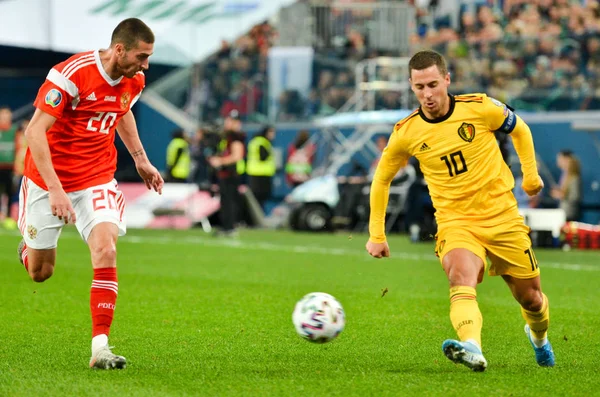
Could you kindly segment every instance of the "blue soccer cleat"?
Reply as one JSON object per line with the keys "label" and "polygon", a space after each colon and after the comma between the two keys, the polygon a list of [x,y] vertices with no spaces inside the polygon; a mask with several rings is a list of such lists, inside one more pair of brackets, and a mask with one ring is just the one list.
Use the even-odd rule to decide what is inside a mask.
{"label": "blue soccer cleat", "polygon": [[448,339],[442,343],[442,349],[445,355],[452,361],[466,366],[476,372],[483,372],[487,367],[487,362],[479,348],[472,343]]}
{"label": "blue soccer cleat", "polygon": [[551,367],[555,366],[555,356],[551,345],[549,341],[541,347],[537,348],[533,342],[531,334],[529,325],[526,324],[524,330],[527,335],[529,340],[531,344],[534,349],[535,355],[536,360],[539,366],[546,367]]}

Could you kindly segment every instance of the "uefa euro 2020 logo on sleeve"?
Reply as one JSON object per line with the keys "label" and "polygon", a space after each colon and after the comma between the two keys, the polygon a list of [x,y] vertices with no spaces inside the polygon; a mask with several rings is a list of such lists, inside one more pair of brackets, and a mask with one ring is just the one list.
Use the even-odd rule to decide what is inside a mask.
{"label": "uefa euro 2020 logo on sleeve", "polygon": [[58,90],[54,88],[50,90],[49,90],[45,97],[45,103],[53,108],[56,108],[62,101],[62,93]]}

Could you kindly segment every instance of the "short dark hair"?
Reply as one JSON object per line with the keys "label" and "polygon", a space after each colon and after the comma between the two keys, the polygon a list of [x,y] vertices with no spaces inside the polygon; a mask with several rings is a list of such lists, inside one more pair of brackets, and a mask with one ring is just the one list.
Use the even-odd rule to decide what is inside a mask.
{"label": "short dark hair", "polygon": [[180,138],[184,139],[185,137],[185,133],[183,129],[179,128],[176,128],[172,133],[172,137],[173,139]]}
{"label": "short dark hair", "polygon": [[572,150],[568,149],[564,149],[559,151],[559,154],[565,157],[573,157],[574,155]]}
{"label": "short dark hair", "polygon": [[275,128],[271,125],[265,125],[260,131],[257,135],[264,137],[266,137],[266,136],[270,130],[272,130]]}
{"label": "short dark hair", "polygon": [[445,76],[448,72],[447,66],[444,57],[436,51],[428,50],[420,51],[413,55],[409,62],[409,75],[412,76],[412,70],[423,70],[435,65],[437,67],[441,74]]}
{"label": "short dark hair", "polygon": [[153,44],[155,40],[155,37],[152,31],[144,22],[137,18],[129,18],[120,22],[114,30],[111,37],[111,47],[118,43],[122,43],[127,51],[136,47],[137,47],[139,41],[146,43]]}

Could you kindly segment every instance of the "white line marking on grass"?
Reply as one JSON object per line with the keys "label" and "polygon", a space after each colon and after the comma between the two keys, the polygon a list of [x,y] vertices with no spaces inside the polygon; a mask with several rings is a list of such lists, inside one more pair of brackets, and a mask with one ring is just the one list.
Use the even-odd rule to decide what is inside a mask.
{"label": "white line marking on grass", "polygon": [[552,268],[565,270],[582,271],[600,271],[600,266],[589,265],[571,264],[567,263],[551,262],[541,262],[541,268]]}
{"label": "white line marking on grass", "polygon": [[[283,252],[303,254],[316,254],[342,256],[359,256],[366,259],[369,259],[366,252],[341,248],[328,248],[306,245],[291,245],[260,242],[244,242],[240,240],[228,240],[217,238],[209,238],[197,236],[187,236],[178,238],[166,237],[155,237],[127,236],[119,239],[119,243],[134,244],[147,243],[161,245],[175,244],[194,245],[200,244],[205,246],[220,247],[227,247],[236,248],[242,250],[265,251]],[[596,272],[600,271],[600,266],[557,262],[541,262],[541,268],[575,271],[581,271]],[[399,252],[392,252],[391,257],[387,260],[413,260],[438,262],[438,260],[433,254],[429,255],[415,254]],[[71,233],[67,232],[62,234],[61,238],[77,239],[81,239],[79,235],[75,232]],[[16,233],[0,229],[0,235],[16,235]]]}
{"label": "white line marking on grass", "polygon": [[[187,237],[175,239],[162,237],[161,238],[132,236],[123,238],[119,241],[127,243],[183,244],[201,244],[206,246],[221,247],[230,247],[243,250],[266,251],[297,253],[319,254],[341,256],[356,256],[367,257],[367,253],[355,250],[350,250],[342,248],[327,248],[315,246],[305,246],[278,244],[259,242],[245,242],[238,240],[232,240],[214,239],[199,237]],[[600,271],[600,266],[575,264],[556,262],[542,262],[540,267],[573,271],[588,271],[595,272]],[[434,255],[413,254],[398,252],[393,252],[389,259],[394,260],[412,260],[440,262]]]}

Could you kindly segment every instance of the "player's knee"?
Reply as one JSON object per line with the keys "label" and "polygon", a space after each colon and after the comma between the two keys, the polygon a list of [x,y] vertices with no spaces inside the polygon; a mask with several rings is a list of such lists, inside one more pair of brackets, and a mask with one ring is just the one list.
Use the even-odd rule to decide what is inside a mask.
{"label": "player's knee", "polygon": [[102,246],[97,248],[93,250],[92,254],[95,260],[94,261],[97,266],[102,267],[114,267],[116,264],[117,254],[115,245],[108,245]]}
{"label": "player's knee", "polygon": [[54,266],[51,264],[44,264],[44,265],[40,267],[35,269],[31,269],[29,272],[31,279],[35,282],[41,283],[50,278],[53,274]]}
{"label": "player's knee", "polygon": [[451,287],[458,286],[466,286],[475,287],[483,278],[483,273],[484,267],[481,259],[471,252],[465,249],[453,249],[444,256],[442,264],[448,278]]}
{"label": "player's knee", "polygon": [[524,309],[528,311],[537,312],[541,310],[543,306],[543,296],[541,291],[535,289],[531,289],[524,293],[520,298],[519,302]]}
{"label": "player's knee", "polygon": [[457,265],[459,266],[453,266],[448,268],[447,273],[449,283],[451,287],[458,286],[466,286],[475,287],[477,283],[481,282],[483,275],[471,268],[467,266]]}

